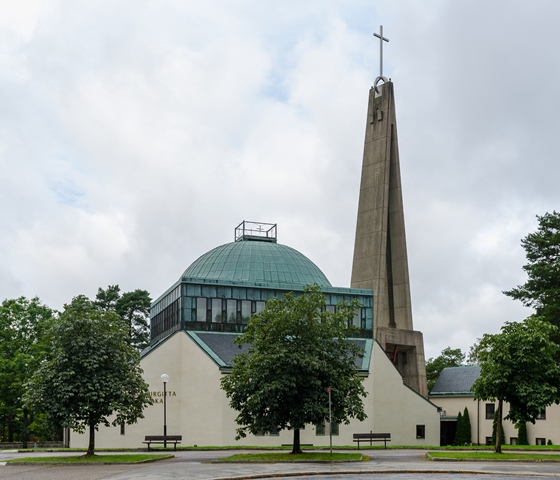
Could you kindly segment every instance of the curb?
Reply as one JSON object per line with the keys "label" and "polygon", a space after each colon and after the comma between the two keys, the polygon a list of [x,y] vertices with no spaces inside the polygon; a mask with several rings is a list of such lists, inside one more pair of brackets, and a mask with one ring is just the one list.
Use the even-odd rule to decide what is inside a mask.
{"label": "curb", "polygon": [[30,466],[34,465],[41,466],[56,465],[54,466],[92,465],[136,465],[140,464],[149,463],[176,458],[174,455],[168,455],[163,457],[147,459],[133,462],[53,462],[25,462],[21,461],[0,462],[0,466]]}

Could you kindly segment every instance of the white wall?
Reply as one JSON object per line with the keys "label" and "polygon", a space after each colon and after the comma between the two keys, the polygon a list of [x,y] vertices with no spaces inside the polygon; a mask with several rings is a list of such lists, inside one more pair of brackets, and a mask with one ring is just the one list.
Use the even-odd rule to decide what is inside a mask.
{"label": "white wall", "polygon": [[[472,441],[474,443],[486,444],[486,437],[492,437],[492,429],[493,419],[486,419],[486,404],[493,403],[497,411],[498,402],[487,402],[474,400],[474,396],[433,396],[429,397],[431,401],[442,408],[448,416],[456,416],[460,411],[463,415],[464,407],[468,408],[471,423]],[[546,419],[536,421],[535,424],[528,423],[527,428],[528,440],[531,445],[536,445],[536,438],[544,438],[551,441],[555,444],[560,444],[560,405],[553,405],[546,408]],[[518,432],[514,425],[508,420],[503,420],[504,438],[504,444],[511,444],[511,438],[518,438]],[[505,417],[509,411],[509,405],[504,402],[504,411],[503,416]]]}
{"label": "white wall", "polygon": [[[125,427],[125,435],[120,435],[120,427],[101,427],[96,435],[96,446],[102,448],[140,448],[145,435],[163,435],[163,387],[160,377],[163,372],[169,374],[167,405],[167,431],[169,435],[183,435],[182,445],[214,446],[233,445],[279,445],[292,443],[293,431],[282,431],[279,436],[252,436],[236,441],[235,436],[237,413],[229,407],[225,394],[219,385],[223,374],[213,360],[184,332],[178,332],[142,359],[141,366],[144,371],[144,376],[157,403],[146,408],[144,412],[145,417],[136,424]],[[374,342],[369,376],[363,379],[368,395],[364,401],[365,410],[368,417],[364,422],[353,421],[348,425],[340,425],[340,434],[333,437],[333,445],[353,445],[352,434],[373,431],[379,433],[389,432],[392,436],[391,445],[439,445],[439,415],[435,406],[403,384],[402,378],[378,344]],[[301,442],[316,445],[329,446],[329,436],[316,436],[314,425],[309,425],[301,433]],[[87,447],[88,436],[71,433],[71,447]],[[416,425],[426,425],[426,439],[416,439]]]}

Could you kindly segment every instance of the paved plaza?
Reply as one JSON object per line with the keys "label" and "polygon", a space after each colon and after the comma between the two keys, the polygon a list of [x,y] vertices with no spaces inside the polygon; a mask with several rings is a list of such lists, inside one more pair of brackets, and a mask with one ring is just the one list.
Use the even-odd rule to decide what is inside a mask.
{"label": "paved plaza", "polygon": [[[432,462],[425,459],[425,451],[417,450],[373,450],[365,453],[372,458],[367,462],[328,464],[324,463],[228,464],[214,464],[209,461],[240,452],[232,451],[177,451],[174,459],[138,465],[30,466],[0,466],[0,479],[19,480],[65,480],[69,479],[92,480],[104,479],[119,480],[140,480],[189,479],[195,480],[279,478],[324,480],[385,480],[426,479],[446,480],[450,479],[459,480],[481,477],[485,480],[511,480],[515,478],[560,479],[560,463],[534,462]],[[8,459],[31,455],[2,452],[0,456],[0,463]],[[54,455],[53,453],[32,453],[33,456]],[[63,452],[58,455],[76,454]]]}

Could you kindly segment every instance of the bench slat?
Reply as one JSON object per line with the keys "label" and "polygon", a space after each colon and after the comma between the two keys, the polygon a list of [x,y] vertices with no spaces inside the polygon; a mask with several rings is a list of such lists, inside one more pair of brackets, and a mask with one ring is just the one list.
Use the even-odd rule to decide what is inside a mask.
{"label": "bench slat", "polygon": [[391,441],[391,433],[375,433],[371,432],[369,433],[359,433],[353,434],[353,442],[358,442],[358,450],[360,447],[360,442],[370,442],[370,446],[372,446],[372,442],[383,441],[386,450],[387,446],[387,441]]}
{"label": "bench slat", "polygon": [[164,440],[171,441],[178,441],[182,440],[182,435],[169,435],[165,436],[161,435],[152,435],[148,436],[145,436],[145,441],[166,441]]}
{"label": "bench slat", "polygon": [[359,433],[357,434],[353,434],[353,438],[358,439],[386,439],[390,439],[392,434],[388,433]]}

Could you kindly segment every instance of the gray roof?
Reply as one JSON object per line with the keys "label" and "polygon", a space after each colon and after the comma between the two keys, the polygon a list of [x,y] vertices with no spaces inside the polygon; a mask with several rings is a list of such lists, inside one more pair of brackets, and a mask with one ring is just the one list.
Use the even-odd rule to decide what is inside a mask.
{"label": "gray roof", "polygon": [[[238,354],[247,351],[249,345],[242,345],[242,348],[233,342],[240,334],[235,333],[217,332],[200,332],[180,330],[173,334],[151,345],[141,352],[141,357],[144,357],[164,343],[174,335],[182,333],[188,335],[220,368],[230,369],[233,365],[233,359]],[[369,371],[369,367],[373,345],[373,340],[369,339],[351,339],[352,342],[357,345],[363,350],[364,354],[363,358],[356,357],[355,362],[356,368],[362,372]]]}
{"label": "gray roof", "polygon": [[[237,344],[231,342],[240,334],[217,332],[195,332],[189,331],[188,333],[202,349],[218,363],[222,367],[232,367],[234,357],[238,354],[247,351],[248,345],[243,345],[241,350]],[[359,346],[364,352],[364,358],[355,357],[355,365],[358,370],[369,370],[369,359],[367,355],[367,339],[352,339],[352,342]]]}
{"label": "gray roof", "polygon": [[474,382],[480,375],[481,370],[479,366],[462,366],[458,367],[450,367],[444,368],[441,374],[430,393],[430,395],[441,395],[448,394],[452,395],[465,394],[472,394],[472,386]]}

